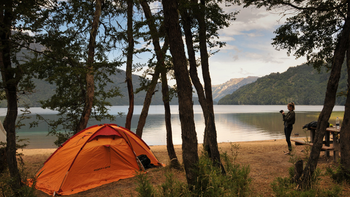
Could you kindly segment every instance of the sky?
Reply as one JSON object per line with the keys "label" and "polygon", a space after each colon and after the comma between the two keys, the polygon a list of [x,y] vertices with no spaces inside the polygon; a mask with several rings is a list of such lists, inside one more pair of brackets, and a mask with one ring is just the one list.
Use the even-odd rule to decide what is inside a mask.
{"label": "sky", "polygon": [[256,8],[244,8],[235,6],[235,7],[232,6],[224,9],[229,11],[240,10],[240,13],[236,16],[236,20],[232,22],[230,26],[224,29],[219,31],[220,40],[226,42],[226,46],[220,50],[220,52],[210,58],[210,72],[213,85],[219,85],[233,78],[238,78],[252,76],[256,76],[260,77],[268,75],[271,73],[282,72],[286,71],[289,67],[293,67],[305,63],[306,59],[304,57],[297,59],[292,55],[288,56],[286,50],[277,51],[271,44],[272,40],[275,36],[274,31],[285,22],[285,18],[282,18],[280,14],[276,11],[267,12],[265,8],[258,9]]}
{"label": "sky", "polygon": [[[252,7],[244,8],[241,6],[232,6],[228,7],[223,7],[225,11],[230,12],[241,11],[236,17],[236,20],[231,22],[230,26],[219,31],[219,39],[226,42],[226,46],[220,49],[220,52],[211,57],[210,58],[210,72],[212,85],[218,85],[226,82],[233,78],[244,78],[250,76],[255,76],[260,77],[268,75],[272,73],[281,72],[279,73],[285,72],[288,68],[300,65],[306,62],[306,58],[304,57],[297,59],[292,55],[288,56],[286,50],[277,51],[271,44],[272,40],[275,36],[274,32],[278,27],[284,23],[286,18],[281,15],[279,11],[268,11],[264,8],[257,9]],[[142,56],[134,57],[134,61],[147,61],[149,56]],[[170,81],[169,85],[175,84],[175,81]],[[134,73],[140,75],[142,73]]]}

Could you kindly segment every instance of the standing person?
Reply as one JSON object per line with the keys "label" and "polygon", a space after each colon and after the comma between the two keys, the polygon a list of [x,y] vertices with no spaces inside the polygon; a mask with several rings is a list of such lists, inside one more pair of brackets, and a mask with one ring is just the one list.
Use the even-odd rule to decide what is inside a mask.
{"label": "standing person", "polygon": [[287,105],[288,110],[289,110],[287,114],[282,110],[281,111],[282,117],[283,115],[284,127],[284,131],[287,143],[288,143],[288,148],[289,152],[287,152],[284,154],[290,155],[291,151],[292,151],[292,147],[290,139],[291,134],[293,129],[293,125],[295,122],[295,114],[294,110],[295,108],[295,104],[292,102]]}

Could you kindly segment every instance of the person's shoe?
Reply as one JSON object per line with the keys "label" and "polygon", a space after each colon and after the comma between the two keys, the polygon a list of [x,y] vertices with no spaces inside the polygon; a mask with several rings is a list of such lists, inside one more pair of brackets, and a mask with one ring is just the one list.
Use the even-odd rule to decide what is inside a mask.
{"label": "person's shoe", "polygon": [[285,155],[290,155],[290,152],[284,152]]}

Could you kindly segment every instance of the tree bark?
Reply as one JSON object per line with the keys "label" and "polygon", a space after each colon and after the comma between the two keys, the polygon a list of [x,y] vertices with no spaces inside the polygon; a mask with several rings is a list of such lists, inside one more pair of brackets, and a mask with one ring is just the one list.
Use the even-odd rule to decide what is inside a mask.
{"label": "tree bark", "polygon": [[191,80],[197,92],[199,102],[203,111],[203,112],[205,119],[205,125],[208,125],[208,114],[206,108],[207,110],[207,104],[203,87],[199,79],[197,69],[197,65],[195,55],[195,51],[193,46],[194,44],[192,39],[193,35],[191,31],[191,18],[189,14],[188,13],[187,9],[183,9],[181,12],[183,28],[185,33],[185,37],[188,56],[190,67],[190,74]]}
{"label": "tree bark", "polygon": [[[349,131],[350,125],[350,91],[349,87],[350,83],[350,45],[348,45],[347,54],[347,62],[348,86],[347,97],[345,105],[345,111],[341,128],[340,133],[341,138],[340,145],[341,158],[340,161],[342,170],[341,174],[342,172],[345,175],[350,175],[350,142],[349,144],[350,139],[350,135]],[[349,178],[350,178],[350,177],[346,177]]]}
{"label": "tree bark", "polygon": [[166,137],[167,146],[167,150],[170,161],[170,165],[172,168],[179,169],[181,168],[174,148],[172,135],[171,118],[171,114],[169,100],[169,90],[167,80],[167,72],[166,67],[163,67],[161,72],[162,88],[162,95],[165,112],[166,133],[167,139]]}
{"label": "tree bark", "polygon": [[201,3],[197,5],[194,12],[198,22],[199,30],[199,39],[200,47],[201,65],[203,78],[204,82],[205,96],[205,102],[206,104],[202,107],[205,112],[205,118],[207,119],[206,123],[206,127],[204,135],[204,140],[203,144],[204,148],[208,153],[215,165],[221,167],[224,173],[224,169],[221,163],[220,159],[220,155],[217,142],[217,133],[215,123],[215,118],[214,114],[212,93],[211,80],[209,68],[209,59],[206,42],[207,41],[206,37],[205,8],[205,0],[200,0]]}
{"label": "tree bark", "polygon": [[7,113],[3,125],[7,133],[7,140],[6,153],[7,165],[9,169],[10,175],[13,180],[11,183],[11,188],[14,192],[14,196],[21,196],[20,189],[22,184],[17,162],[16,157],[16,121],[18,113],[17,96],[17,86],[22,78],[22,72],[20,68],[12,68],[11,57],[11,50],[12,50],[10,41],[11,29],[12,31],[11,24],[13,21],[13,17],[12,9],[13,1],[10,0],[5,2],[1,10],[0,23],[0,29],[3,31],[0,31],[0,67],[2,78],[3,86],[5,90],[7,102]]}
{"label": "tree bark", "polygon": [[182,35],[179,23],[178,10],[178,2],[174,1],[162,0],[163,7],[164,13],[164,22],[169,40],[171,55],[172,53],[175,74],[178,90],[179,112],[180,119],[181,123],[182,139],[182,143],[183,159],[186,175],[187,182],[192,189],[195,184],[197,177],[196,171],[197,167],[196,165],[198,162],[198,147],[197,137],[195,129],[193,110],[192,93],[191,83],[189,78],[189,74],[187,68],[187,62],[184,49],[184,45],[182,39]]}
{"label": "tree bark", "polygon": [[152,16],[151,11],[149,6],[145,0],[140,0],[143,9],[148,23],[149,29],[150,29],[154,47],[156,52],[157,59],[160,71],[162,84],[162,89],[163,101],[165,112],[166,133],[167,139],[167,149],[171,164],[171,167],[180,168],[180,165],[176,155],[174,147],[172,138],[171,117],[170,107],[169,100],[169,93],[166,74],[167,74],[167,70],[164,62],[165,60],[165,54],[168,48],[168,40],[166,39],[162,49],[160,49],[159,38],[159,33],[155,25],[154,17]]}
{"label": "tree bark", "polygon": [[143,9],[145,16],[147,20],[148,26],[150,30],[153,44],[156,55],[157,60],[157,64],[150,84],[147,90],[147,91],[143,106],[138,123],[136,134],[140,137],[142,137],[143,129],[146,122],[146,119],[148,115],[149,107],[151,103],[152,97],[159,78],[160,70],[164,65],[165,51],[163,54],[159,41],[159,36],[158,31],[155,25],[154,19],[152,16],[149,6],[145,0],[140,0],[141,5]]}
{"label": "tree bark", "polygon": [[[323,143],[323,138],[325,134],[326,130],[328,126],[328,121],[333,109],[335,102],[336,98],[336,94],[342,65],[344,61],[346,51],[349,39],[350,27],[350,22],[348,18],[345,21],[344,27],[334,52],[332,67],[330,75],[327,86],[326,94],[323,108],[319,116],[318,121],[316,132],[315,140],[311,150],[310,156],[302,175],[300,184],[297,186],[301,189],[307,189],[311,187],[311,179],[314,172],[316,168],[320,153]],[[348,17],[349,17],[349,9],[348,11]]]}
{"label": "tree bark", "polygon": [[88,48],[88,58],[86,64],[87,64],[86,83],[86,88],[85,103],[82,115],[78,125],[78,130],[75,132],[78,132],[86,128],[88,122],[91,114],[94,97],[94,58],[96,41],[96,37],[99,26],[99,22],[101,14],[102,4],[102,0],[96,0],[95,11],[93,19],[92,28],[90,32],[90,36]]}
{"label": "tree bark", "polygon": [[303,160],[299,160],[295,163],[294,167],[295,166],[294,172],[295,174],[293,178],[293,182],[296,183],[298,182],[301,175],[302,175],[303,169]]}
{"label": "tree bark", "polygon": [[126,80],[129,98],[129,104],[128,113],[126,119],[125,128],[129,129],[130,131],[131,127],[131,123],[134,109],[134,95],[132,79],[132,73],[133,53],[134,46],[133,33],[133,28],[132,24],[133,20],[133,0],[127,0],[128,7],[127,8],[127,28],[128,44],[127,54],[126,75]]}
{"label": "tree bark", "polygon": [[6,147],[0,147],[0,174],[4,172],[7,167],[6,154]]}

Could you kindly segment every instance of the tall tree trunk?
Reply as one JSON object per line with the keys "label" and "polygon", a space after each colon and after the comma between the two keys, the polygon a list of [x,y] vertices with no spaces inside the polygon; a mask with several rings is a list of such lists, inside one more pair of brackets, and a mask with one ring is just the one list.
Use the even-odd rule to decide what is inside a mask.
{"label": "tall tree trunk", "polygon": [[204,83],[206,107],[203,111],[206,111],[206,116],[207,122],[204,137],[204,147],[213,161],[215,165],[222,167],[220,159],[220,155],[217,142],[217,133],[215,123],[215,118],[214,114],[212,93],[211,80],[209,68],[209,58],[207,48],[206,29],[205,16],[206,14],[205,9],[205,1],[201,0],[201,2],[195,10],[195,16],[197,19],[199,27],[199,32],[200,52],[201,58],[202,72]]}
{"label": "tall tree trunk", "polygon": [[136,131],[136,134],[141,138],[142,138],[143,130],[148,114],[149,108],[151,104],[153,94],[158,81],[160,72],[159,71],[159,67],[158,69],[156,65],[155,71],[152,78],[151,82],[147,90],[143,106],[138,123]]}
{"label": "tall tree trunk", "polygon": [[195,51],[193,46],[194,44],[192,39],[193,35],[191,31],[191,18],[189,14],[187,9],[183,9],[181,12],[183,28],[184,28],[186,44],[190,67],[190,72],[191,80],[197,92],[198,97],[205,119],[205,125],[207,125],[209,120],[208,117],[207,104],[203,87],[199,79],[197,69],[197,65],[195,55]]}
{"label": "tall tree trunk", "polygon": [[87,64],[86,83],[86,88],[85,103],[82,115],[78,125],[78,130],[75,132],[78,132],[86,128],[87,124],[89,120],[92,109],[93,102],[94,96],[94,58],[96,41],[96,37],[99,26],[99,22],[101,14],[102,4],[102,0],[96,0],[95,11],[93,19],[92,28],[90,32],[90,36],[88,48],[88,58],[86,64]]}
{"label": "tall tree trunk", "polygon": [[199,158],[198,157],[198,146],[197,137],[195,129],[193,110],[192,93],[191,83],[189,78],[189,74],[187,68],[187,62],[184,49],[184,45],[182,39],[182,35],[179,23],[178,8],[177,1],[162,0],[163,7],[164,13],[164,22],[169,40],[171,55],[172,53],[175,74],[178,90],[179,112],[180,119],[181,123],[182,139],[183,162],[185,167],[187,183],[189,184],[191,189],[195,185],[197,177],[196,171]]}
{"label": "tall tree trunk", "polygon": [[[348,45],[347,54],[347,70],[348,78],[347,80],[348,82],[347,97],[345,105],[345,111],[343,120],[340,132],[341,137],[340,146],[341,157],[341,161],[340,161],[342,169],[342,173],[345,174],[350,175],[350,134],[349,130],[350,126],[350,45]],[[350,178],[350,177],[346,177],[349,178]]]}
{"label": "tall tree trunk", "polygon": [[[349,18],[346,18],[344,26],[343,31],[335,49],[334,54],[331,73],[328,81],[325,99],[324,102],[324,106],[319,116],[318,121],[316,132],[315,131],[316,135],[314,139],[314,143],[311,150],[309,159],[306,165],[301,178],[301,182],[299,183],[298,187],[302,189],[306,189],[310,188],[311,184],[311,179],[314,172],[316,168],[320,153],[323,143],[323,138],[325,134],[326,130],[328,126],[328,121],[333,109],[335,102],[336,98],[336,94],[342,65],[344,61],[345,55],[347,48],[349,39],[350,27],[350,23]],[[350,11],[348,8],[348,17],[350,17]]]}
{"label": "tall tree trunk", "polygon": [[5,90],[7,102],[7,113],[3,125],[7,133],[7,142],[6,151],[7,163],[12,180],[11,184],[11,188],[14,192],[14,196],[21,196],[20,192],[21,184],[22,186],[21,177],[18,168],[16,157],[16,131],[15,133],[17,114],[18,116],[17,95],[17,86],[22,78],[22,73],[20,68],[12,68],[11,61],[11,45],[10,40],[11,30],[11,25],[13,18],[12,8],[13,2],[11,1],[6,1],[3,6],[0,12],[1,13],[0,20],[0,40],[0,67],[2,78],[3,86]]}
{"label": "tall tree trunk", "polygon": [[157,66],[161,73],[162,87],[163,102],[165,111],[165,118],[167,137],[167,147],[168,155],[170,159],[172,167],[177,168],[181,168],[179,163],[175,152],[173,143],[172,139],[171,116],[169,101],[169,93],[166,74],[167,74],[167,70],[164,62],[165,60],[165,54],[168,48],[168,40],[166,39],[162,49],[160,49],[159,38],[159,34],[155,24],[154,18],[151,13],[150,7],[145,0],[140,0],[140,2],[144,11],[148,24],[156,53],[157,61],[158,61]]}
{"label": "tall tree trunk", "polygon": [[133,0],[127,0],[127,6],[128,4],[127,13],[127,27],[128,45],[127,54],[126,75],[126,80],[129,98],[129,104],[128,113],[126,119],[125,128],[129,129],[130,131],[131,127],[131,123],[134,109],[134,96],[132,78],[132,73],[133,53],[134,46],[133,33],[133,5]]}
{"label": "tall tree trunk", "polygon": [[145,16],[147,20],[148,26],[150,30],[151,35],[153,44],[157,59],[157,64],[150,84],[147,90],[147,91],[143,106],[138,123],[136,134],[140,137],[142,137],[143,129],[146,122],[146,119],[148,115],[149,107],[151,103],[152,97],[154,93],[154,90],[157,84],[159,77],[161,67],[164,66],[164,62],[165,52],[162,52],[159,41],[159,36],[158,31],[155,25],[155,22],[150,10],[149,6],[145,0],[140,0],[141,5],[143,9]]}
{"label": "tall tree trunk", "polygon": [[177,169],[180,169],[180,164],[176,155],[173,143],[172,133],[171,120],[171,114],[169,100],[169,90],[167,80],[167,71],[165,67],[163,67],[161,72],[162,88],[162,95],[165,112],[166,133],[167,139],[166,137],[167,146],[167,150],[170,161],[170,166]]}
{"label": "tall tree trunk", "polygon": [[16,130],[15,132],[18,106],[17,105],[17,82],[12,83],[9,80],[13,74],[7,75],[6,80],[4,80],[5,84],[5,88],[7,101],[7,113],[4,122],[4,128],[7,133],[7,153],[6,158],[7,156],[7,162],[11,178],[14,180],[11,184],[11,189],[15,192],[15,196],[20,196],[21,178],[18,168],[16,157]]}

